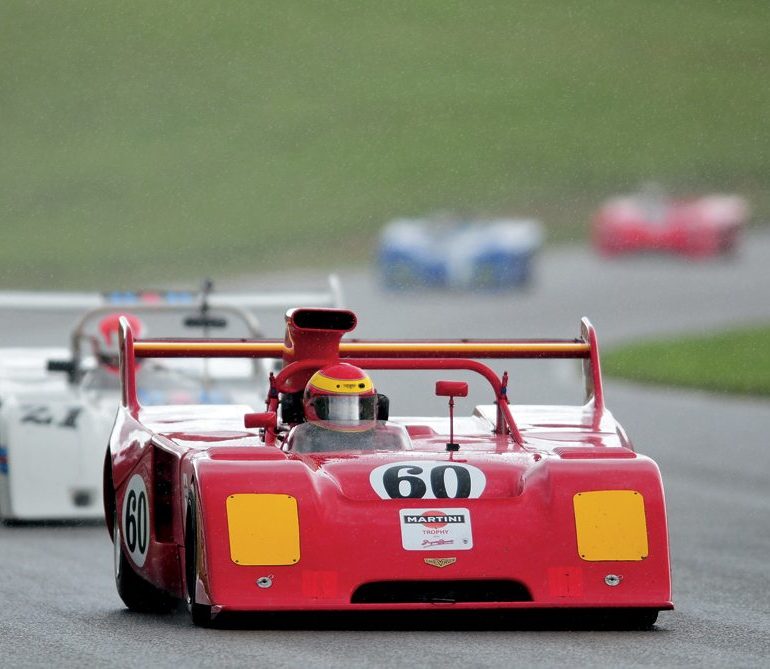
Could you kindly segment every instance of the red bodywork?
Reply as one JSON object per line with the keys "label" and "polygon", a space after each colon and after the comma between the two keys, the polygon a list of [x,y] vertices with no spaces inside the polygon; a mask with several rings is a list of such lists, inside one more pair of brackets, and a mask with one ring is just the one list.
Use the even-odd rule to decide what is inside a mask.
{"label": "red bodywork", "polygon": [[743,198],[736,196],[712,195],[686,200],[671,200],[641,195],[610,199],[600,208],[595,217],[593,228],[593,240],[596,247],[602,254],[609,255],[646,250],[675,252],[692,257],[705,257],[732,253],[735,249],[741,230],[748,218],[748,206]]}
{"label": "red bodywork", "polygon": [[[117,509],[123,555],[140,578],[176,598],[192,597],[215,615],[221,611],[479,608],[629,608],[655,611],[672,608],[666,515],[661,478],[655,462],[637,452],[604,405],[596,339],[592,326],[584,319],[580,338],[571,340],[391,342],[339,340],[356,323],[352,312],[302,309],[289,312],[286,341],[134,341],[127,326],[123,333],[123,400],[111,439],[106,469],[106,516],[112,532],[113,509]],[[472,369],[488,379],[492,402],[478,407],[473,417],[455,417],[452,428],[458,450],[449,450],[449,417],[392,419],[383,425],[382,436],[399,438],[383,448],[326,452],[301,451],[293,442],[295,432],[274,421],[281,395],[299,390],[314,370],[340,358],[366,369]],[[135,359],[143,356],[237,356],[282,358],[284,366],[273,381],[266,413],[255,415],[246,406],[140,407],[134,385]],[[481,358],[564,357],[583,359],[587,401],[581,406],[508,406],[505,377],[498,377]],[[238,529],[228,501],[240,496],[255,500],[296,499],[297,536],[286,538],[270,517],[253,517],[254,532],[264,531],[289,546],[296,539],[297,556],[272,562],[259,543],[247,547],[261,564],[239,564],[237,542],[250,537],[250,529]],[[633,535],[645,548],[629,556],[616,532],[625,533],[626,522],[613,529],[613,508],[585,511],[580,500],[597,494],[638,504]],[[145,517],[136,515],[125,491],[136,490],[137,473],[146,488]],[[191,585],[189,534],[191,512],[196,515],[198,567]],[[143,551],[137,554],[137,532],[146,534]]]}

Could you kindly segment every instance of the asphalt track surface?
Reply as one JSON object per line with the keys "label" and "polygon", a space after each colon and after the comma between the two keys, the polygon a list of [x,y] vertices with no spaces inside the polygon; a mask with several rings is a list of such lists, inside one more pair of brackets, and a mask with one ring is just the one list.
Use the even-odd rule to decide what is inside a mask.
{"label": "asphalt track surface", "polygon": [[[368,667],[627,666],[768,666],[770,654],[770,402],[605,381],[606,403],[628,430],[638,450],[653,457],[661,467],[667,492],[676,611],[662,613],[654,630],[646,632],[584,631],[518,619],[433,617],[299,616],[253,620],[226,630],[194,629],[184,611],[164,616],[133,614],[123,608],[112,582],[112,547],[104,527],[0,527],[0,666],[145,666]],[[606,262],[589,251],[569,248],[547,251],[539,260],[536,280],[527,291],[490,295],[450,295],[439,293],[383,293],[368,272],[342,274],[348,305],[359,313],[358,335],[366,337],[576,337],[579,316],[588,315],[597,327],[601,345],[647,336],[770,320],[770,233],[754,233],[736,258],[726,261],[694,263],[668,257],[646,256]],[[562,401],[575,385],[575,369],[561,364],[546,371],[526,366],[511,372],[513,401]],[[71,319],[17,314],[0,322],[1,345],[62,342]],[[227,288],[306,286],[318,276],[243,278],[228,282]],[[405,386],[388,382],[393,414],[434,411],[436,399],[409,408],[403,407]],[[409,387],[412,397],[430,384],[419,380]]]}

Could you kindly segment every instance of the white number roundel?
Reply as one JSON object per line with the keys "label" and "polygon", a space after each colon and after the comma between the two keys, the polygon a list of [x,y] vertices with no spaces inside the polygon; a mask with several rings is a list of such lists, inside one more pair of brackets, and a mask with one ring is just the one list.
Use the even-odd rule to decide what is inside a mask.
{"label": "white number roundel", "polygon": [[130,480],[124,497],[122,515],[123,538],[124,544],[131,559],[138,567],[142,567],[145,561],[149,544],[149,530],[150,516],[147,490],[143,479],[139,474],[135,474]]}
{"label": "white number roundel", "polygon": [[445,499],[478,498],[486,487],[486,478],[483,472],[475,466],[447,461],[406,461],[383,465],[374,469],[370,475],[370,484],[381,499]]}

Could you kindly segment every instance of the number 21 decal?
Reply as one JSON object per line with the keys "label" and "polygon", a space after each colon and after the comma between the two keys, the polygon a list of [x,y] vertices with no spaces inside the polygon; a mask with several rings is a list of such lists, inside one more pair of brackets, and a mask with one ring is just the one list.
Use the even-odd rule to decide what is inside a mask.
{"label": "number 21 decal", "polygon": [[408,461],[383,465],[373,470],[370,475],[370,484],[381,499],[444,499],[477,498],[481,495],[486,485],[486,478],[483,472],[475,466],[443,461]]}
{"label": "number 21 decal", "polygon": [[135,474],[130,480],[124,497],[122,514],[123,526],[123,539],[128,553],[133,561],[138,567],[142,567],[146,559],[149,540],[149,509],[147,492],[145,484],[140,474]]}

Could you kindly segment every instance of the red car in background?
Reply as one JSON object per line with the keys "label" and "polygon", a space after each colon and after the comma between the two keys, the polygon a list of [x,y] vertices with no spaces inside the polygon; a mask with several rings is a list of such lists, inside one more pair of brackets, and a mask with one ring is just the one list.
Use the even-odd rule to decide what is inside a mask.
{"label": "red car in background", "polygon": [[735,249],[742,229],[748,219],[749,208],[745,199],[736,195],[713,194],[687,199],[669,199],[658,189],[649,189],[637,194],[612,198],[602,205],[596,214],[593,225],[593,244],[600,253],[608,255],[649,250],[672,252],[695,258],[707,257],[732,253]]}

